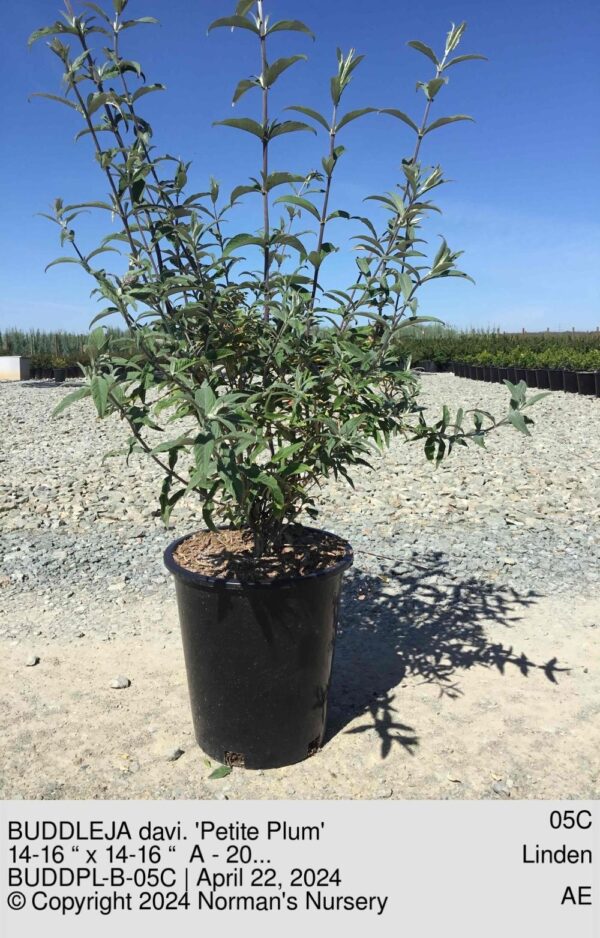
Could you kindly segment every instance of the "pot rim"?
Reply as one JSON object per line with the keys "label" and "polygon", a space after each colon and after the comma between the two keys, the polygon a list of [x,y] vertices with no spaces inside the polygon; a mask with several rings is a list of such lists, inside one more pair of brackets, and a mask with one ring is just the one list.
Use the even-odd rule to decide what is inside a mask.
{"label": "pot rim", "polygon": [[188,570],[178,564],[173,555],[178,546],[184,541],[200,532],[195,531],[178,538],[170,543],[164,552],[163,559],[168,571],[178,579],[187,585],[197,588],[217,588],[239,592],[256,589],[268,590],[288,586],[296,585],[303,581],[330,577],[342,573],[350,567],[354,561],[353,549],[349,542],[330,532],[323,529],[302,525],[305,530],[336,537],[345,545],[345,552],[343,558],[332,566],[303,575],[281,577],[273,579],[243,582],[238,580],[229,580],[222,577],[209,576]]}

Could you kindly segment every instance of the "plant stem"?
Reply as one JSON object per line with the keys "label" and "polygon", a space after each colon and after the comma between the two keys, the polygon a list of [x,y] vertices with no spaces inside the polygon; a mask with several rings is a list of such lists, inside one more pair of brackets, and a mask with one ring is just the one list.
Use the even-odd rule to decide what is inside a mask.
{"label": "plant stem", "polygon": [[321,266],[320,255],[324,241],[324,236],[327,219],[328,208],[330,196],[334,166],[333,162],[334,158],[336,132],[337,114],[337,105],[334,105],[333,110],[332,120],[330,128],[330,147],[329,151],[330,169],[327,175],[325,190],[316,251],[318,256],[314,276],[312,288],[311,302],[310,306],[312,311],[314,307],[318,285],[318,279]]}
{"label": "plant stem", "polygon": [[263,279],[264,305],[263,320],[268,321],[270,317],[269,312],[270,270],[271,256],[269,242],[270,230],[268,180],[269,164],[269,151],[268,120],[269,116],[268,103],[267,69],[268,67],[266,51],[266,24],[264,16],[263,0],[257,0],[257,6],[260,23],[261,72],[262,90],[262,123],[263,127],[262,148],[263,213],[264,243],[264,258]]}

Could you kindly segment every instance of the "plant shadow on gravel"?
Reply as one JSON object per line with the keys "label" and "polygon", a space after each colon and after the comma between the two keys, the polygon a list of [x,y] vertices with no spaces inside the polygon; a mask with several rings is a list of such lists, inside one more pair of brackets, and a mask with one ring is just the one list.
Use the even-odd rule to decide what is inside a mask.
{"label": "plant shadow on gravel", "polygon": [[381,742],[381,757],[386,759],[395,743],[413,755],[419,744],[417,729],[399,720],[395,691],[406,677],[413,677],[438,688],[440,696],[456,699],[462,694],[459,683],[460,673],[475,667],[494,668],[503,676],[507,667],[517,667],[524,677],[540,670],[548,681],[557,684],[557,674],[568,669],[558,667],[556,656],[543,664],[530,661],[524,653],[517,653],[513,646],[491,641],[486,634],[486,624],[496,623],[511,628],[520,618],[519,612],[536,603],[537,594],[521,595],[511,588],[493,585],[473,576],[460,581],[448,579],[448,563],[440,552],[414,554],[409,562],[398,563],[376,576],[355,569],[347,575],[344,587],[331,690],[326,743],[359,716],[368,717],[367,722],[346,732],[353,733],[376,732]]}

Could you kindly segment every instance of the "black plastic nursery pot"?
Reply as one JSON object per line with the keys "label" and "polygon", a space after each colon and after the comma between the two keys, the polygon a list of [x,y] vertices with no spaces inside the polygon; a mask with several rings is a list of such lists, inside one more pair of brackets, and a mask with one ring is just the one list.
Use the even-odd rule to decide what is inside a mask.
{"label": "black plastic nursery pot", "polygon": [[565,370],[563,372],[563,390],[567,392],[576,393],[578,392],[578,386],[577,373],[573,371]]}
{"label": "black plastic nursery pot", "polygon": [[329,568],[307,575],[253,583],[245,583],[200,575],[179,566],[173,554],[185,537],[172,542],[164,553],[165,565],[174,575],[193,722],[197,741],[205,753],[221,763],[253,769],[268,769],[296,763],[314,754],[321,745],[325,731],[328,696],[343,574],[353,563],[352,547],[347,543],[343,559]]}
{"label": "black plastic nursery pot", "polygon": [[526,371],[526,381],[527,385],[531,388],[535,388],[538,386],[537,381],[537,369],[527,368]]}
{"label": "black plastic nursery pot", "polygon": [[66,377],[66,368],[54,368],[54,379],[56,383],[61,383],[65,381]]}
{"label": "black plastic nursery pot", "polygon": [[549,386],[551,390],[564,390],[563,369],[548,369]]}
{"label": "black plastic nursery pot", "polygon": [[499,368],[495,366],[490,366],[490,381],[496,384],[499,380]]}
{"label": "black plastic nursery pot", "polygon": [[491,382],[491,367],[489,366],[483,366],[483,380],[487,382]]}
{"label": "black plastic nursery pot", "polygon": [[596,396],[600,397],[600,371],[596,371],[595,374],[595,382]]}
{"label": "black plastic nursery pot", "polygon": [[523,368],[515,368],[516,382],[518,383],[521,381],[527,383],[527,369]]}
{"label": "black plastic nursery pot", "polygon": [[549,374],[547,369],[536,369],[536,381],[538,389],[547,389],[550,387]]}
{"label": "black plastic nursery pot", "polygon": [[516,384],[518,380],[516,374],[516,370],[514,366],[508,366],[507,370],[508,374],[508,379],[511,383]]}
{"label": "black plastic nursery pot", "polygon": [[498,382],[502,382],[505,380],[510,380],[509,375],[509,369],[506,367],[498,367],[497,372],[498,370]]}
{"label": "black plastic nursery pot", "polygon": [[595,372],[577,372],[578,393],[585,395],[595,395],[596,391]]}

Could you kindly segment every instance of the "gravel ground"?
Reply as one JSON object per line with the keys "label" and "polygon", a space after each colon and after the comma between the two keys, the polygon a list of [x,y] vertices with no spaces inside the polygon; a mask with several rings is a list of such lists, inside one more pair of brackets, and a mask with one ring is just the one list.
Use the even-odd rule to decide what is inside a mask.
{"label": "gravel ground", "polygon": [[[425,461],[420,446],[397,443],[368,470],[357,471],[355,490],[333,483],[323,491],[321,525],[349,538],[357,558],[345,589],[330,709],[329,741],[320,754],[300,766],[266,773],[235,772],[216,783],[192,739],[173,592],[162,565],[162,550],[172,538],[202,525],[191,503],[179,509],[168,532],[157,516],[157,469],[137,456],[102,461],[102,453],[118,448],[127,433],[118,420],[98,421],[88,400],[51,419],[51,410],[70,388],[46,382],[0,383],[0,638],[3,670],[0,720],[9,743],[0,767],[3,797],[364,797],[595,797],[598,793],[600,681],[600,400],[555,392],[535,405],[532,439],[506,428],[489,440],[487,451],[459,449],[437,470]],[[437,415],[443,402],[504,413],[508,396],[503,388],[444,375],[423,376],[423,403]],[[109,686],[119,674],[132,683],[121,690]],[[179,746],[184,755],[170,762],[168,756]]]}

